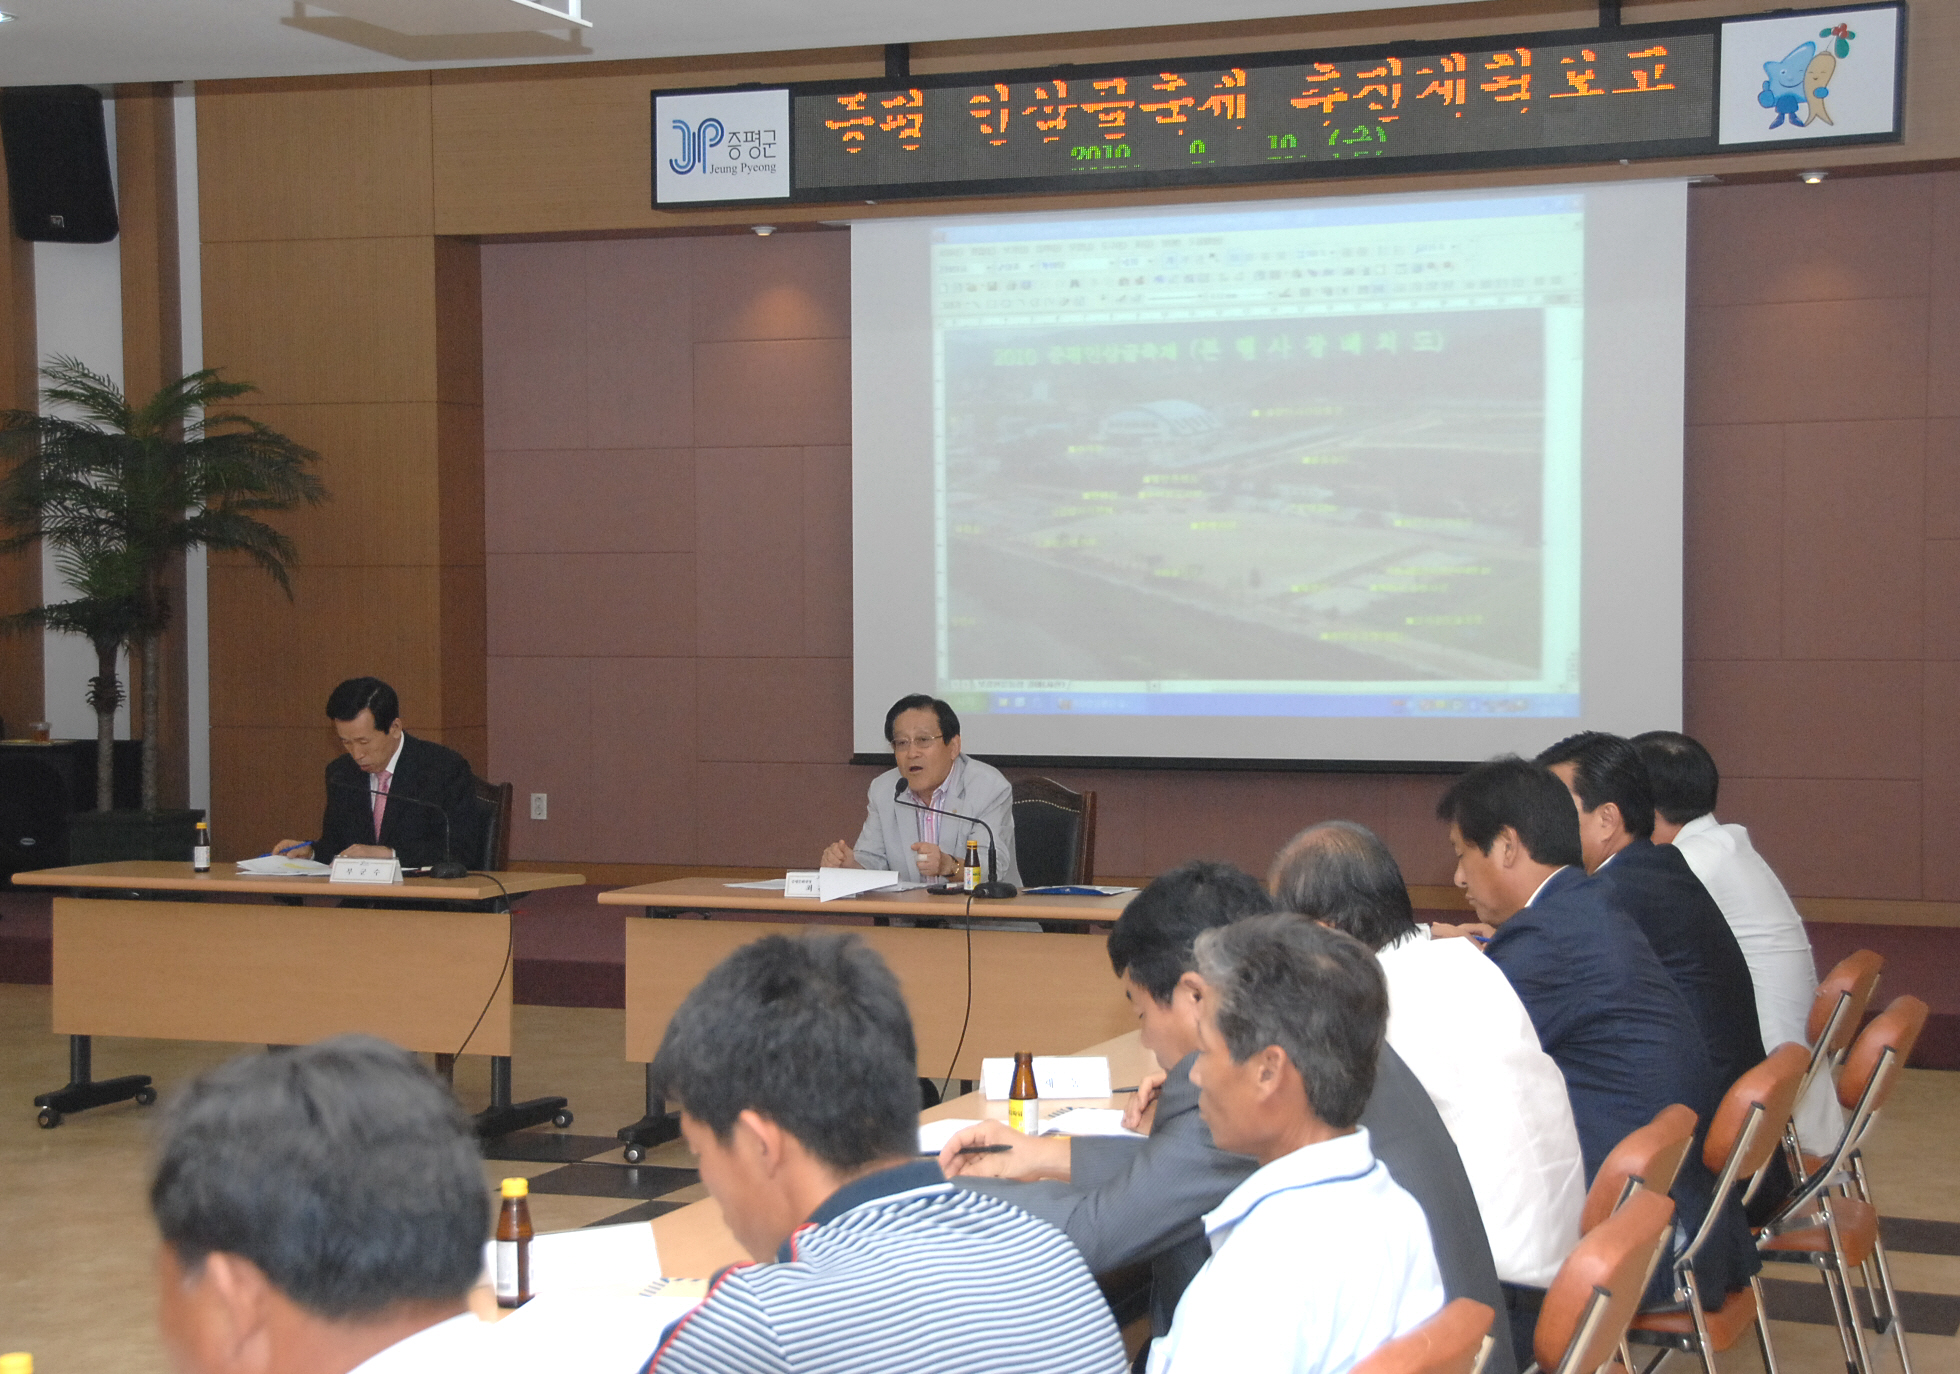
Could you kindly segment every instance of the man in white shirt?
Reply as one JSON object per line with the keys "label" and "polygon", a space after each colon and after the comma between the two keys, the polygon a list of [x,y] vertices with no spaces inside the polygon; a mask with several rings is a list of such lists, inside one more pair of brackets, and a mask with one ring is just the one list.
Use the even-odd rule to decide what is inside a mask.
{"label": "man in white shirt", "polygon": [[1361,943],[1293,913],[1248,917],[1199,935],[1194,950],[1202,986],[1198,1052],[1190,1074],[1200,1093],[1199,1111],[1218,1148],[1252,1157],[1260,1166],[1203,1219],[1213,1254],[1183,1293],[1169,1334],[1151,1344],[1149,1373],[1336,1374],[1436,1313],[1445,1295],[1423,1211],[1373,1156],[1366,1131],[1355,1126],[1370,1093],[1387,1020],[1387,992],[1378,964]]}
{"label": "man in white shirt", "polygon": [[1386,1038],[1429,1092],[1460,1154],[1478,1202],[1499,1278],[1507,1284],[1546,1288],[1577,1240],[1586,1187],[1583,1159],[1563,1075],[1541,1047],[1528,1013],[1507,979],[1468,938],[1434,940],[1415,921],[1403,875],[1386,845],[1364,826],[1331,820],[1302,831],[1274,860],[1268,883],[1278,904],[1348,933],[1375,951],[1386,979],[1390,1006]]}
{"label": "man in white shirt", "polygon": [[[1745,826],[1719,823],[1713,814],[1719,787],[1719,771],[1705,747],[1687,735],[1670,731],[1651,731],[1632,740],[1647,768],[1656,805],[1653,842],[1674,844],[1715,901],[1740,946],[1751,975],[1763,1045],[1807,1044],[1807,1022],[1818,982],[1811,946],[1801,918],[1777,876],[1753,847]],[[1821,1074],[1797,1109],[1795,1119],[1800,1139],[1813,1152],[1830,1149],[1843,1131],[1843,1115],[1827,1077]]]}
{"label": "man in white shirt", "polygon": [[159,1135],[150,1201],[161,1236],[159,1326],[164,1346],[179,1374],[416,1374],[485,1368],[486,1327],[465,1306],[480,1273],[491,1208],[475,1138],[455,1101],[412,1055],[371,1037],[344,1036],[284,1052],[243,1056],[196,1080],[170,1108]]}

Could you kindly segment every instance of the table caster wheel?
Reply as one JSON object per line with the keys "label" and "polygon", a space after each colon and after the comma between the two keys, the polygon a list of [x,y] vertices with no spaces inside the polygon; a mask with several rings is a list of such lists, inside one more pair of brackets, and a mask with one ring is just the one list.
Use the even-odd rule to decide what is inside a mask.
{"label": "table caster wheel", "polygon": [[636,1165],[642,1163],[646,1157],[645,1147],[635,1144],[628,1144],[624,1150],[624,1157],[627,1163]]}
{"label": "table caster wheel", "polygon": [[561,1129],[569,1127],[573,1124],[574,1116],[570,1110],[561,1110],[552,1117],[553,1125]]}
{"label": "table caster wheel", "polygon": [[62,1114],[50,1107],[44,1107],[39,1111],[37,1120],[41,1129],[53,1129],[59,1126],[63,1120]]}
{"label": "table caster wheel", "polygon": [[152,1106],[157,1100],[157,1094],[154,1087],[145,1086],[136,1092],[133,1100],[140,1106]]}

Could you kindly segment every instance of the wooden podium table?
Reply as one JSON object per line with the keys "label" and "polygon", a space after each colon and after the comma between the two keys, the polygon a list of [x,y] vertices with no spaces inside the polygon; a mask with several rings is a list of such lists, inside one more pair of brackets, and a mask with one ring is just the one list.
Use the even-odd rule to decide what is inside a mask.
{"label": "wooden podium table", "polygon": [[[717,1201],[708,1197],[652,1220],[662,1275],[669,1277],[708,1278],[728,1265],[750,1260],[728,1228]],[[1135,1031],[1071,1053],[1109,1058],[1112,1084],[1131,1085],[1159,1067],[1153,1055],[1143,1049]],[[978,1091],[950,1100],[921,1114],[921,1122],[947,1118],[1006,1119],[1006,1102],[990,1102]],[[1120,1107],[1128,1100],[1124,1095],[1105,1099],[1042,1100],[1042,1117],[1065,1107]]]}
{"label": "wooden podium table", "polygon": [[[883,957],[898,978],[913,1019],[920,1077],[978,1079],[980,1060],[1024,1050],[1055,1055],[1120,1034],[1135,1022],[1109,966],[1104,935],[987,928],[991,921],[1112,922],[1134,894],[1105,897],[1033,897],[971,902],[971,930],[963,924],[969,904],[964,896],[932,896],[921,891],[867,894],[828,902],[785,898],[780,892],[732,887],[717,878],[685,878],[600,893],[598,902],[640,909],[647,916],[723,911],[782,916],[784,920],[626,920],[625,1059],[651,1061],[674,1010],[706,973],[733,949],[772,934],[798,935],[836,915],[913,918],[957,923],[948,928],[857,926],[848,927]],[[673,1138],[679,1130],[648,1081],[646,1115],[618,1133],[630,1163],[644,1157],[645,1148]]]}
{"label": "wooden podium table", "polygon": [[[506,896],[582,882],[573,874],[507,873],[450,880],[410,879],[399,885],[335,884],[324,878],[266,878],[240,874],[227,862],[199,875],[187,863],[132,861],[16,873],[15,884],[71,889],[53,901],[53,1031],[71,1038],[71,1076],[66,1087],[35,1098],[43,1128],[59,1126],[63,1114],[122,1100],[154,1101],[148,1075],[92,1080],[91,1036],[99,1035],[297,1045],[357,1030],[415,1050],[442,1054],[481,1053],[492,1057],[492,1102],[476,1119],[479,1133],[489,1137],[551,1119],[571,1123],[563,1098],[510,1101],[511,1006],[511,919]],[[305,897],[361,898],[368,902],[494,903],[493,910],[302,906]],[[275,902],[212,901],[237,895],[283,899]]]}

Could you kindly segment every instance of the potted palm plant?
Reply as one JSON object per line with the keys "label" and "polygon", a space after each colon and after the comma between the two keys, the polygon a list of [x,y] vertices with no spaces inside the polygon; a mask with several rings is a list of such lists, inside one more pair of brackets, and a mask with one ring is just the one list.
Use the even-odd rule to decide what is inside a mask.
{"label": "potted palm plant", "polygon": [[[318,454],[224,405],[256,388],[204,368],[167,384],[141,405],[132,405],[117,385],[65,355],[44,367],[43,404],[52,414],[14,410],[0,415],[0,525],[11,529],[0,550],[18,549],[44,539],[79,597],[12,616],[13,623],[86,634],[97,649],[98,669],[88,696],[98,718],[97,818],[71,828],[71,861],[187,857],[198,812],[159,809],[157,744],[160,731],[161,640],[173,614],[167,582],[174,559],[194,547],[244,553],[279,584],[289,597],[297,552],[290,538],[257,516],[325,500],[325,488],[310,468]],[[114,712],[123,697],[114,662],[120,644],[141,662],[141,812],[110,811]]]}

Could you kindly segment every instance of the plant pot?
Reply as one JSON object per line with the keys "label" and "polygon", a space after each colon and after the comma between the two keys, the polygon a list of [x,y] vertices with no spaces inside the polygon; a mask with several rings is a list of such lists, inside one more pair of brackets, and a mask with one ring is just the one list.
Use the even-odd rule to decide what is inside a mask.
{"label": "plant pot", "polygon": [[173,810],[123,810],[77,813],[68,817],[69,863],[75,865],[133,860],[190,861],[195,840],[196,825],[206,814],[200,809]]}

